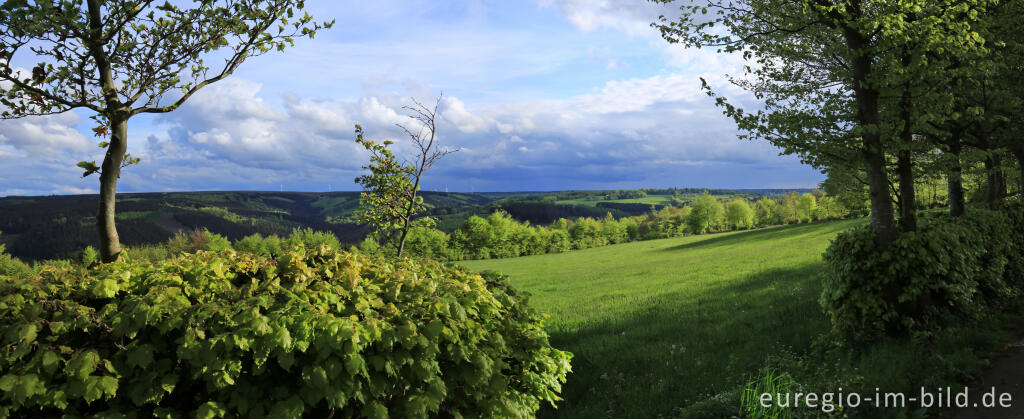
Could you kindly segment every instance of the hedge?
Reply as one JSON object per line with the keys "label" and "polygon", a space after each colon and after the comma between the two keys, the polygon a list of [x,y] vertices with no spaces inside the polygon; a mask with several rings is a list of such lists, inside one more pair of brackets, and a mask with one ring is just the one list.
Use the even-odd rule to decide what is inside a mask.
{"label": "hedge", "polygon": [[821,303],[835,330],[853,341],[866,341],[881,335],[899,336],[931,333],[958,319],[977,318],[989,306],[998,304],[1019,293],[1021,274],[1024,269],[1024,241],[1024,214],[1018,209],[1006,212],[973,210],[958,218],[943,217],[923,219],[919,231],[902,234],[883,251],[876,246],[869,226],[858,227],[839,235],[825,252],[826,269]]}
{"label": "hedge", "polygon": [[551,348],[542,326],[542,316],[529,308],[526,295],[516,292],[501,276],[482,277],[458,267],[407,259],[391,262],[326,248],[309,251],[300,245],[275,259],[244,252],[198,252],[153,264],[129,260],[90,268],[43,266],[37,274],[0,277],[0,335],[4,343],[0,358],[0,417],[79,415],[186,417],[319,417],[532,416],[542,402],[555,403],[570,366],[571,354]]}

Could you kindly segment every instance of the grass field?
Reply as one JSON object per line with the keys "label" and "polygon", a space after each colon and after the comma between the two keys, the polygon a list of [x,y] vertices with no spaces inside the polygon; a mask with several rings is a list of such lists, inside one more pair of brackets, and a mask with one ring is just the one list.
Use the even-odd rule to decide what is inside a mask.
{"label": "grass field", "polygon": [[[749,231],[638,242],[564,253],[508,259],[463,262],[470,270],[497,270],[511,276],[513,284],[533,294],[532,305],[551,316],[546,325],[556,347],[574,352],[573,368],[557,412],[549,409],[541,414],[562,417],[643,417],[676,416],[694,404],[736,397],[736,392],[773,357],[795,358],[808,351],[816,338],[829,330],[828,321],[819,306],[821,255],[835,234],[865,221],[847,220]],[[940,348],[917,348],[906,341],[878,346],[873,359],[843,360],[828,366],[836,377],[851,377],[854,382],[909,388],[913,385],[963,379],[984,365],[970,348],[995,344],[1003,335],[986,332],[980,335],[964,334],[936,343]],[[938,351],[943,370],[940,375],[917,365],[928,361],[931,351]],[[817,372],[827,366],[810,365],[805,372],[815,380],[830,380],[833,374]],[[894,366],[882,368],[872,362]],[[722,402],[735,405],[736,399]]]}

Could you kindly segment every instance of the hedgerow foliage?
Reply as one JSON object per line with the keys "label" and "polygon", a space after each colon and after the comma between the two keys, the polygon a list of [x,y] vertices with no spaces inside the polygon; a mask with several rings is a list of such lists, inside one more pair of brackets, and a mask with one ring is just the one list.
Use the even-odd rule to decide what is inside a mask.
{"label": "hedgerow foliage", "polygon": [[551,348],[539,315],[528,307],[526,296],[509,287],[504,278],[477,274],[432,262],[405,259],[391,262],[322,247],[312,252],[299,245],[276,259],[244,252],[197,252],[154,264],[128,260],[90,268],[43,266],[35,276],[0,276],[0,334],[5,342],[0,352],[0,416],[112,415],[179,417],[249,416],[254,417],[335,417],[531,416],[543,402],[555,402],[569,368],[570,354]]}
{"label": "hedgerow foliage", "polygon": [[928,334],[942,328],[955,318],[970,318],[981,314],[985,308],[1019,294],[1024,268],[1024,212],[1018,209],[1008,213],[976,210],[957,218],[942,217],[926,220],[917,232],[904,233],[883,251],[875,245],[868,225],[839,234],[824,255],[827,267],[821,302],[835,329],[855,341],[864,341],[882,335]]}

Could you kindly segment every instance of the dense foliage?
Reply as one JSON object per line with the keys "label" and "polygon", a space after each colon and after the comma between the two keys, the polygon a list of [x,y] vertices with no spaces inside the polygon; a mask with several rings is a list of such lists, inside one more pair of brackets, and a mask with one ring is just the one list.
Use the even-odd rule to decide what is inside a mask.
{"label": "dense foliage", "polygon": [[36,275],[0,276],[0,334],[5,342],[0,354],[0,416],[29,416],[110,414],[215,417],[221,416],[288,417],[337,415],[341,417],[531,416],[543,402],[555,402],[569,368],[570,354],[550,348],[540,315],[529,308],[526,295],[513,290],[502,276],[483,277],[460,268],[404,259],[393,262],[328,249],[309,250],[297,245],[276,260],[240,251],[198,252],[153,264],[127,260],[88,268],[70,265],[41,267]]}
{"label": "dense foliage", "polygon": [[827,271],[821,302],[834,327],[846,337],[862,341],[882,335],[928,334],[956,322],[956,318],[971,318],[1019,293],[1024,282],[1024,249],[1021,238],[1024,234],[1024,211],[1018,208],[1008,213],[982,210],[973,210],[960,217],[944,217],[925,219],[918,231],[903,233],[885,249],[876,246],[869,228],[862,227],[840,234],[825,253]]}

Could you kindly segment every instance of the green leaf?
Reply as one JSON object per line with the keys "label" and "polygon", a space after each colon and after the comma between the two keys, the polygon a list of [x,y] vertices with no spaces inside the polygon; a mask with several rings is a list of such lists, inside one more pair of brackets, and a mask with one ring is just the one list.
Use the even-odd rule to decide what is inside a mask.
{"label": "green leaf", "polygon": [[52,351],[46,351],[42,357],[42,365],[44,370],[48,373],[52,373],[59,365],[62,359],[58,354]]}
{"label": "green leaf", "polygon": [[6,392],[10,392],[18,380],[17,376],[9,374],[0,378],[0,391]]}
{"label": "green leaf", "polygon": [[148,344],[143,344],[129,351],[126,358],[127,366],[132,367],[136,366],[144,369],[152,363],[154,359],[152,346]]}
{"label": "green leaf", "polygon": [[227,409],[220,404],[212,401],[208,401],[199,407],[194,415],[198,419],[209,419],[223,417],[227,415]]}
{"label": "green leaf", "polygon": [[35,323],[30,323],[21,326],[17,334],[17,342],[24,344],[29,344],[35,341],[37,334],[37,327]]}
{"label": "green leaf", "polygon": [[65,371],[71,376],[73,376],[81,380],[85,380],[97,367],[99,365],[100,359],[95,351],[82,351],[75,354],[68,362],[65,367]]}
{"label": "green leaf", "polygon": [[117,282],[113,279],[107,278],[96,282],[93,286],[91,290],[92,295],[99,298],[113,298],[120,288]]}

